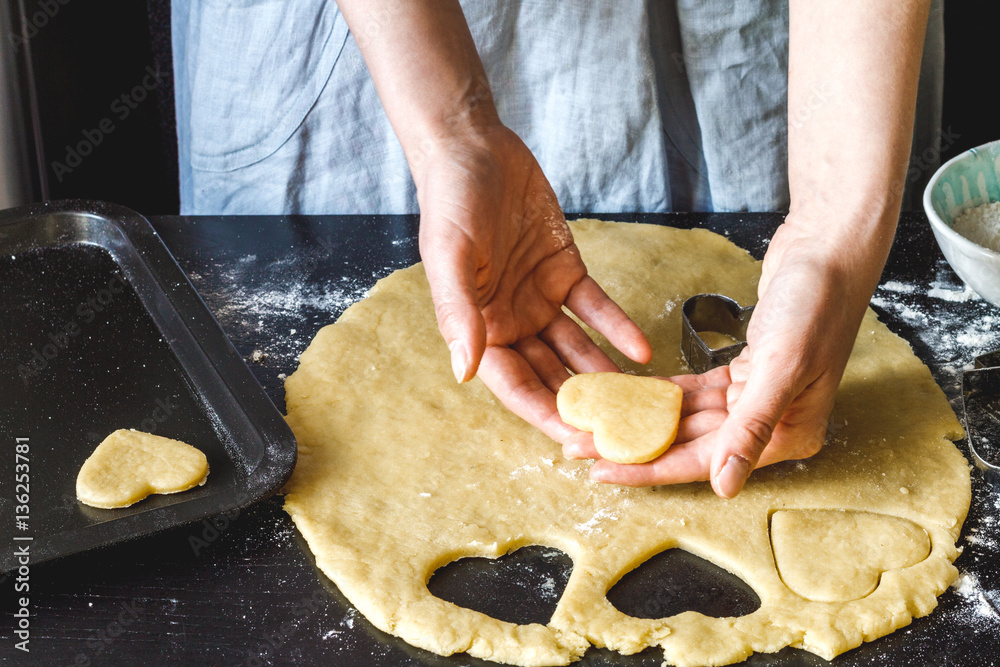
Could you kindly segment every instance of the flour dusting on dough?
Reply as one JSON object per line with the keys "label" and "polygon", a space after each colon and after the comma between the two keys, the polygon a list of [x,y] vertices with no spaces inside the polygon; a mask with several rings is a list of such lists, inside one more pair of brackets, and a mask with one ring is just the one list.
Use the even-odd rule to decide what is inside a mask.
{"label": "flour dusting on dough", "polygon": [[576,524],[575,528],[580,532],[589,533],[596,531],[602,531],[606,521],[618,521],[619,517],[608,509],[601,509],[594,514],[590,519],[584,522]]}
{"label": "flour dusting on dough", "polygon": [[532,473],[540,473],[541,469],[538,465],[526,464],[524,466],[511,470],[510,475],[511,479],[516,479],[524,475]]}

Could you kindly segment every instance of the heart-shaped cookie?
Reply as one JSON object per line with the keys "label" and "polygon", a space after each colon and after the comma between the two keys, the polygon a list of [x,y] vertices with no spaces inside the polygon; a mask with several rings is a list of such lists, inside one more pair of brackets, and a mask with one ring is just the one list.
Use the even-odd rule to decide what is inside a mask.
{"label": "heart-shaped cookie", "polygon": [[128,507],[152,494],[177,493],[205,483],[209,472],[207,458],[201,451],[183,442],[133,430],[122,429],[114,432],[103,441],[83,464],[77,477],[76,490],[78,499],[85,504],[104,509]]}
{"label": "heart-shaped cookie", "polygon": [[659,457],[672,443],[677,433],[682,401],[682,389],[671,382],[658,378],[604,372],[577,374],[562,384],[557,395],[557,407],[563,421],[576,428],[594,433],[595,446],[602,458],[618,463],[643,463]]}

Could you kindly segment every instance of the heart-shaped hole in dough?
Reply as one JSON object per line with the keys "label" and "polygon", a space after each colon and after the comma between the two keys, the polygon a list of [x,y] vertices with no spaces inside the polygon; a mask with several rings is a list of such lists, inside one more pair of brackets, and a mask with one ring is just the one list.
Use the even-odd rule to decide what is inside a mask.
{"label": "heart-shaped hole in dough", "polygon": [[114,432],[101,443],[84,463],[77,477],[76,489],[78,500],[90,506],[105,509],[128,507],[152,494],[167,494],[181,492],[205,483],[209,472],[208,462],[204,453],[188,444],[167,438],[137,431],[121,429]]}
{"label": "heart-shaped hole in dough", "polygon": [[550,621],[567,583],[572,569],[572,560],[560,550],[538,546],[526,546],[497,558],[469,557],[454,561],[436,570],[427,586],[433,595],[462,607],[481,612],[499,620],[520,624],[538,623],[544,625]]}
{"label": "heart-shaped hole in dough", "polygon": [[913,565],[926,559],[930,552],[930,541],[925,529],[906,519],[866,512],[834,510],[779,510],[771,516],[771,540],[777,569],[786,586],[803,598],[823,602],[844,602],[863,598],[875,590],[883,572]]}
{"label": "heart-shaped hole in dough", "polygon": [[683,397],[682,390],[676,384],[660,378],[601,372],[577,374],[562,384],[557,395],[557,407],[563,421],[576,428],[593,433],[595,445],[601,457],[616,463],[630,464],[647,462],[661,455],[672,444],[677,433]]}
{"label": "heart-shaped hole in dough", "polygon": [[752,588],[739,577],[708,561],[680,548],[671,548],[653,556],[623,576],[607,593],[607,598],[615,608],[627,615],[639,618],[666,618],[689,610],[714,618],[747,616],[761,607],[760,598]]}

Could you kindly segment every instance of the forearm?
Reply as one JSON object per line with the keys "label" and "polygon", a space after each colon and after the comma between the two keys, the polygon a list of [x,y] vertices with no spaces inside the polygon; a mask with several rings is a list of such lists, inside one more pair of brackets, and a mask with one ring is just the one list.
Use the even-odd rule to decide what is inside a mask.
{"label": "forearm", "polygon": [[358,44],[391,124],[401,143],[415,177],[437,143],[457,133],[491,126],[499,123],[486,76],[462,10],[457,0],[338,0],[338,4]]}
{"label": "forearm", "polygon": [[874,287],[895,231],[912,136],[913,118],[923,41],[929,4],[926,0],[853,0],[832,3],[813,0],[793,0],[790,9],[789,84],[788,105],[789,177],[791,202],[790,217],[798,224],[814,225],[813,232],[840,251],[853,253],[856,261],[852,269],[865,271],[864,281]]}

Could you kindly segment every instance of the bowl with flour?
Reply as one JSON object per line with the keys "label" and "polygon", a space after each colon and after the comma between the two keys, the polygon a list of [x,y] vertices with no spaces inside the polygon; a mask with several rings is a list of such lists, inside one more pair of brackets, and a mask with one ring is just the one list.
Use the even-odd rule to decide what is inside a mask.
{"label": "bowl with flour", "polygon": [[962,153],[941,166],[931,179],[924,193],[923,204],[937,242],[950,265],[965,282],[982,297],[995,305],[1000,305],[1000,141],[994,141]]}

